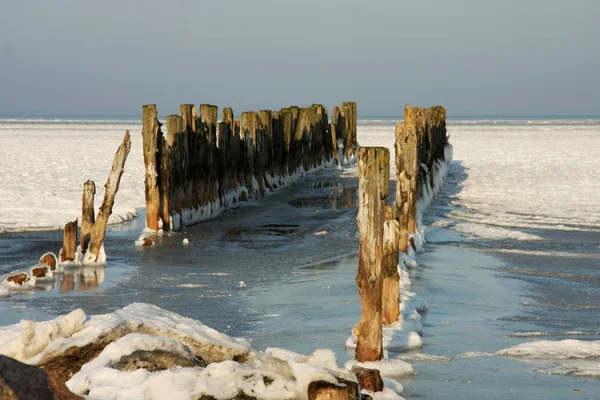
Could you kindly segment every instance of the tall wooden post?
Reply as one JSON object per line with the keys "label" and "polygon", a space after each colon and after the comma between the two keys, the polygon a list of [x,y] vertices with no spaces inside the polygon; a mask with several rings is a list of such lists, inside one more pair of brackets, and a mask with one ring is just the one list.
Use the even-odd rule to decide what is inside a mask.
{"label": "tall wooden post", "polygon": [[159,150],[162,139],[161,125],[158,119],[158,115],[156,105],[143,105],[143,124],[142,129],[145,171],[145,194],[147,214],[146,215],[146,224],[149,229],[156,231],[159,229],[159,214],[160,202],[159,179],[160,168],[159,163],[160,157]]}
{"label": "tall wooden post", "polygon": [[218,106],[207,104],[200,104],[200,121],[199,126],[200,138],[203,142],[204,146],[204,162],[202,167],[204,174],[204,193],[202,193],[202,205],[215,202],[217,198],[217,135],[218,113]]}
{"label": "tall wooden post", "polygon": [[251,194],[254,195],[256,190],[260,188],[255,188],[253,183],[254,173],[254,158],[256,142],[256,132],[258,125],[258,116],[256,112],[243,112],[241,116],[241,136],[244,144],[245,152],[245,158],[244,177],[246,186]]}
{"label": "tall wooden post", "polygon": [[[183,120],[180,115],[169,115],[166,120],[167,134],[162,146],[161,169],[161,218],[163,221],[163,231],[169,231],[172,223],[171,219],[174,211],[181,213],[182,192],[183,188],[183,176],[181,154],[183,150],[181,145],[183,126]],[[176,222],[180,224],[181,220]]]}
{"label": "tall wooden post", "polygon": [[383,248],[384,210],[385,201],[389,193],[389,149],[380,147],[364,147],[359,150],[358,164],[359,186],[359,207],[357,219],[359,238],[359,265],[356,280],[361,300],[361,318],[354,331],[357,337],[356,359],[361,362],[381,360],[383,354],[382,343],[382,295],[383,273],[382,268]]}
{"label": "tall wooden post", "polygon": [[88,257],[84,262],[89,261],[93,263],[97,261],[100,249],[104,241],[106,226],[109,218],[112,213],[112,209],[117,191],[119,187],[120,181],[131,146],[130,136],[130,132],[126,131],[124,138],[114,157],[112,167],[105,185],[105,193],[103,201],[98,213],[98,216],[93,226],[91,234],[91,239],[89,244]]}
{"label": "tall wooden post", "polygon": [[[199,181],[200,161],[200,146],[198,138],[196,126],[197,122],[196,110],[194,104],[182,104],[180,107],[180,113],[182,120],[184,135],[186,142],[184,146],[187,152],[183,157],[187,162],[186,169],[185,201],[183,205],[184,209],[190,209],[195,208],[198,204]],[[183,226],[183,217],[182,224]]]}
{"label": "tall wooden post", "polygon": [[344,130],[344,155],[347,161],[352,158],[356,155],[357,139],[356,141],[357,131],[357,106],[355,102],[344,102],[342,106],[342,112],[344,116],[344,121],[345,125]]}
{"label": "tall wooden post", "polygon": [[382,308],[382,321],[384,325],[388,325],[398,321],[399,315],[399,301],[400,303],[399,288],[398,257],[398,250],[400,234],[399,223],[392,217],[388,219],[384,222],[383,237],[383,263],[382,267],[383,271]]}
{"label": "tall wooden post", "polygon": [[95,183],[89,180],[84,183],[84,188],[82,198],[82,214],[81,233],[80,250],[81,254],[84,254],[88,247],[89,241],[90,241],[92,228],[95,221],[94,198],[96,190]]}

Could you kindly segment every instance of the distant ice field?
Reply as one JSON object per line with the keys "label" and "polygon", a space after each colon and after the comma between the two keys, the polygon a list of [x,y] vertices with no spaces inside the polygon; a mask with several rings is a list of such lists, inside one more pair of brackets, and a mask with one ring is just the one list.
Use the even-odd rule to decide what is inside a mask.
{"label": "distant ice field", "polygon": [[[437,215],[443,214],[444,218],[432,225],[446,226],[475,238],[498,239],[537,240],[536,230],[550,229],[596,231],[600,226],[600,180],[598,176],[600,157],[597,150],[600,145],[600,120],[448,120],[447,127],[454,152],[447,187],[443,195],[448,197],[444,210],[436,210]],[[395,120],[360,120],[358,139],[361,145],[381,145],[393,148]],[[395,166],[391,174],[395,177]]]}

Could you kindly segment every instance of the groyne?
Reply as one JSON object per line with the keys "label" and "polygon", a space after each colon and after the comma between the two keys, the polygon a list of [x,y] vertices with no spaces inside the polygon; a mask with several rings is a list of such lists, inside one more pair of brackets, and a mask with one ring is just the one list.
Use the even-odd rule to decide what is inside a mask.
{"label": "groyne", "polygon": [[357,147],[356,134],[357,107],[355,102],[345,102],[340,106],[334,107],[330,123],[327,108],[317,103],[309,107],[289,107],[276,111],[244,112],[236,119],[231,108],[224,108],[219,122],[217,106],[201,103],[198,114],[193,104],[181,104],[179,115],[167,115],[165,136],[155,105],[143,105],[143,125],[142,129],[145,172],[146,226],[151,231],[180,229],[211,217],[241,201],[260,198],[307,172],[327,165],[334,166],[354,161]]}

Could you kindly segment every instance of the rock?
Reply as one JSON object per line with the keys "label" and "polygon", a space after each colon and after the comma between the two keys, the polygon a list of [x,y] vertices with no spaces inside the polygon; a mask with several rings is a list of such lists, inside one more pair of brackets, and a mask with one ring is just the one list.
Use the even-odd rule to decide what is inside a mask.
{"label": "rock", "polygon": [[39,263],[48,265],[48,266],[52,271],[56,270],[57,264],[57,257],[52,253],[46,253],[40,258]]}
{"label": "rock", "polygon": [[36,367],[25,364],[6,356],[0,355],[0,399],[7,400],[44,400],[59,399],[63,400],[82,399],[82,398],[70,392],[63,382],[57,379],[53,373],[45,371]]}
{"label": "rock", "polygon": [[31,274],[36,278],[44,278],[48,274],[49,268],[50,267],[35,267],[31,269]]}
{"label": "rock", "polygon": [[23,285],[29,278],[28,274],[23,273],[19,273],[11,276],[9,276],[5,279],[9,282],[12,282],[18,285]]}
{"label": "rock", "polygon": [[145,247],[152,246],[153,243],[152,240],[146,237],[143,239],[143,243],[142,247]]}
{"label": "rock", "polygon": [[315,381],[310,383],[308,387],[308,400],[360,400],[360,394],[356,383],[337,378],[341,385],[336,385],[326,381]]}
{"label": "rock", "polygon": [[366,390],[372,392],[378,392],[383,390],[384,384],[380,374],[380,371],[376,369],[369,369],[354,365],[351,370],[357,377],[361,390]]}

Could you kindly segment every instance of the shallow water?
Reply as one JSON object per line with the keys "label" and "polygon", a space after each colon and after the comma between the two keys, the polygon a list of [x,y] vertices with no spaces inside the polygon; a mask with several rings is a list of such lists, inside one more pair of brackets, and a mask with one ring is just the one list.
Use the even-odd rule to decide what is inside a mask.
{"label": "shallow water", "polygon": [[[425,348],[420,352],[401,355],[415,366],[416,377],[404,381],[406,398],[502,399],[507,398],[599,398],[600,380],[538,374],[534,370],[541,364],[499,357],[455,358],[466,352],[490,353],[546,335],[545,339],[599,340],[600,266],[597,203],[588,198],[582,203],[590,218],[579,212],[573,223],[552,207],[566,191],[544,192],[547,204],[518,187],[514,171],[527,171],[529,158],[525,157],[522,164],[498,167],[487,163],[484,147],[497,148],[503,144],[526,143],[528,148],[538,148],[547,140],[538,130],[514,123],[496,124],[496,134],[488,133],[490,124],[449,124],[456,160],[451,165],[447,185],[425,219],[428,226],[426,252],[419,255],[420,267],[411,272],[412,290],[429,302],[430,311],[423,314]],[[231,335],[251,338],[256,349],[277,346],[307,354],[317,348],[332,348],[341,364],[350,357],[343,344],[360,315],[360,304],[354,280],[357,266],[357,251],[355,194],[349,194],[340,201],[345,206],[332,206],[331,197],[336,190],[357,187],[356,169],[321,171],[259,202],[247,203],[212,220],[156,239],[159,244],[150,248],[135,248],[134,243],[143,227],[143,217],[110,228],[105,242],[110,262],[105,269],[72,272],[50,289],[14,295],[0,302],[0,326],[23,319],[41,320],[82,307],[89,314],[107,313],[136,301],[148,302],[202,321]],[[57,232],[37,232],[0,235],[0,274],[34,264],[44,251],[60,249],[61,234]],[[385,120],[370,124],[364,121],[359,124],[359,142],[363,145],[388,145],[393,142],[393,123]],[[546,136],[555,138],[563,131],[584,142],[596,143],[595,125],[560,125]],[[585,194],[591,181],[584,169],[593,167],[597,161],[584,152],[572,188]],[[539,191],[548,189],[546,170],[536,168],[537,178],[527,178],[522,184],[541,182]],[[560,152],[552,144],[541,163],[559,165],[555,155]],[[580,198],[566,199],[565,210],[575,209]],[[593,152],[593,148],[577,143],[570,145],[581,151]],[[495,176],[493,192],[488,180],[491,173]],[[537,204],[540,214],[531,211]]]}

